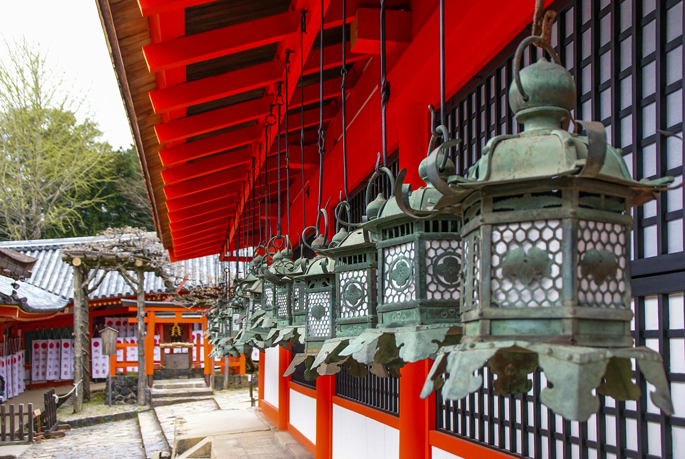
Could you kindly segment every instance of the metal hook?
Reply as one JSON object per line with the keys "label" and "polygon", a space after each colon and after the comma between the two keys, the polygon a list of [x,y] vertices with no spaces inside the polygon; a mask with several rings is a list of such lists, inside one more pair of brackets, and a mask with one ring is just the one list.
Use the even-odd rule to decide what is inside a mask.
{"label": "metal hook", "polygon": [[430,124],[431,128],[431,134],[436,137],[440,137],[441,133],[435,128],[432,126],[435,126],[436,111],[433,105],[429,103],[428,107],[431,116],[431,120]]}

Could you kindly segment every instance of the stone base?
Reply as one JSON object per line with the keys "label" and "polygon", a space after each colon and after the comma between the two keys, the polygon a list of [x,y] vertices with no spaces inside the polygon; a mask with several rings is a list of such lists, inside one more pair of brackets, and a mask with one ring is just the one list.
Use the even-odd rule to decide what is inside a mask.
{"label": "stone base", "polygon": [[204,369],[200,368],[178,369],[172,369],[164,368],[164,369],[153,370],[153,379],[156,380],[179,379],[185,379],[204,378]]}
{"label": "stone base", "polygon": [[[248,375],[242,375],[228,374],[228,389],[249,388],[249,379]],[[214,378],[214,390],[222,390],[223,388],[224,374],[215,374],[213,380]]]}
{"label": "stone base", "polygon": [[[132,376],[116,376],[112,377],[112,405],[137,405],[138,381],[138,375]],[[107,404],[109,397],[109,392],[106,384],[105,389],[105,404]],[[149,390],[147,390],[145,400],[149,404],[150,396]]]}

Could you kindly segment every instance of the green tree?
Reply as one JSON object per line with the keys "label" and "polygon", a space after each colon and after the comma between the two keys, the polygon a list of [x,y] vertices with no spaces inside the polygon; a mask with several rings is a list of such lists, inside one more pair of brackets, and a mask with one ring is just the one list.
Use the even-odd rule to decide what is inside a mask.
{"label": "green tree", "polygon": [[150,231],[154,230],[149,201],[147,197],[147,191],[141,172],[135,149],[131,146],[127,149],[121,149],[114,152],[111,164],[111,169],[106,170],[108,177],[98,177],[103,186],[97,189],[91,188],[77,199],[87,202],[94,202],[94,204],[79,211],[81,218],[61,232],[56,228],[49,232],[49,237],[91,236],[110,228],[137,227]]}
{"label": "green tree", "polygon": [[0,238],[13,240],[45,238],[49,232],[65,232],[82,222],[84,210],[104,202],[104,187],[111,179],[115,153],[108,143],[100,141],[102,133],[95,122],[88,118],[79,123],[75,114],[83,102],[70,94],[61,75],[53,73],[47,64],[45,56],[34,46],[23,40],[12,44],[7,44],[8,57],[0,63]]}

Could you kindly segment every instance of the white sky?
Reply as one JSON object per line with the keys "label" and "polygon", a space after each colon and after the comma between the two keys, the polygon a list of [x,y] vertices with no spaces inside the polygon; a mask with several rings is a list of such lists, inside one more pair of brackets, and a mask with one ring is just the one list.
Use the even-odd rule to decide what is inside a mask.
{"label": "white sky", "polygon": [[41,51],[47,52],[48,62],[63,73],[66,85],[76,88],[79,97],[85,98],[85,107],[79,114],[81,120],[88,112],[95,120],[104,134],[102,140],[108,141],[115,148],[128,147],[133,141],[98,15],[95,0],[68,0],[64,1],[46,0],[0,0],[0,59],[6,58],[6,49],[3,40],[10,41],[24,37],[29,41],[38,43]]}

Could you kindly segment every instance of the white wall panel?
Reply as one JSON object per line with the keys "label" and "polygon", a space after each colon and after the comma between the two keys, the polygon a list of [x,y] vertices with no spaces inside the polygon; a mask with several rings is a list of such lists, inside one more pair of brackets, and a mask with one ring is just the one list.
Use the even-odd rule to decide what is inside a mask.
{"label": "white wall panel", "polygon": [[399,431],[396,429],[364,416],[334,404],[333,409],[333,459],[399,459]]}
{"label": "white wall panel", "polygon": [[314,444],[316,443],[316,399],[305,395],[290,388],[290,423],[301,433]]}
{"label": "white wall panel", "polygon": [[460,456],[458,456],[440,449],[433,446],[432,449],[432,459],[464,459]]}
{"label": "white wall panel", "polygon": [[279,396],[278,389],[280,377],[279,370],[279,346],[272,348],[267,348],[265,351],[265,355],[264,398],[266,401],[278,409],[279,403]]}

